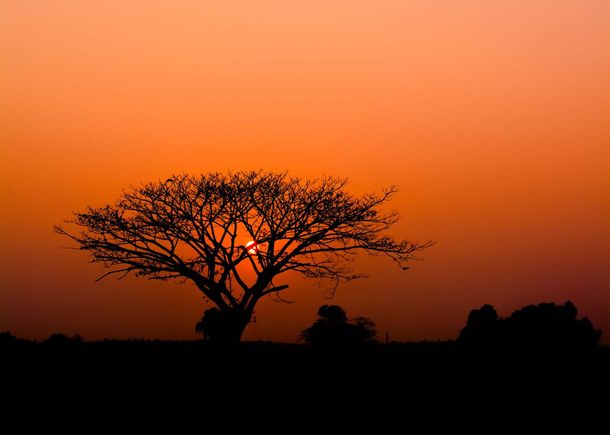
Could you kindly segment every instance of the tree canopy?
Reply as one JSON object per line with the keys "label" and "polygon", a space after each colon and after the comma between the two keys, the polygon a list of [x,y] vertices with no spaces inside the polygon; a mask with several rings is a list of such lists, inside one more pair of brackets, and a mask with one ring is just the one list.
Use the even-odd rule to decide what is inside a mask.
{"label": "tree canopy", "polygon": [[80,227],[80,231],[69,231],[60,226],[55,226],[55,232],[69,237],[78,244],[78,249],[89,251],[93,262],[100,262],[110,270],[99,278],[114,274],[143,276],[152,279],[190,281],[221,311],[239,319],[235,334],[240,336],[258,300],[268,294],[281,299],[280,293],[289,286],[276,283],[279,275],[292,271],[309,278],[332,280],[334,289],[341,280],[351,280],[365,276],[362,272],[353,270],[348,263],[359,252],[387,256],[404,269],[417,252],[432,244],[394,239],[386,231],[399,220],[399,215],[396,211],[385,212],[380,209],[397,191],[394,185],[377,193],[355,196],[345,189],[348,180],[330,177],[308,180],[282,173],[256,172],[211,173],[198,176],[176,175],[165,180],[130,187],[124,191],[115,203],[76,212],[68,223]]}

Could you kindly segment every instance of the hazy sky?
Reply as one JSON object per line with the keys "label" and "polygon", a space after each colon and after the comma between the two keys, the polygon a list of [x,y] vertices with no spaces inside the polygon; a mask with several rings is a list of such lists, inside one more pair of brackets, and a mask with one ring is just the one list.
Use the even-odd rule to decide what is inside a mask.
{"label": "hazy sky", "polygon": [[[400,340],[456,338],[470,309],[491,302],[503,316],[528,303],[570,300],[610,338],[610,1],[461,1],[457,0],[385,1],[105,1],[0,0],[0,159],[2,163],[0,217],[0,328],[26,338],[42,338],[53,332],[78,333],[89,339],[105,337],[195,338],[194,325],[205,307],[195,287],[135,279],[94,281],[104,270],[87,262],[86,254],[59,248],[70,244],[52,232],[52,225],[70,217],[72,211],[113,201],[124,186],[166,177],[171,173],[258,169],[284,171],[311,178],[323,174],[349,177],[355,194],[397,183],[401,191],[391,203],[404,217],[393,233],[410,239],[438,241],[406,273],[387,260],[362,258],[358,265],[372,277],[340,286],[333,302],[342,305],[351,316],[368,316],[377,322],[381,332]],[[293,281],[286,295],[294,304],[261,303],[244,338],[292,341],[314,318],[318,306],[328,302],[314,282]]]}

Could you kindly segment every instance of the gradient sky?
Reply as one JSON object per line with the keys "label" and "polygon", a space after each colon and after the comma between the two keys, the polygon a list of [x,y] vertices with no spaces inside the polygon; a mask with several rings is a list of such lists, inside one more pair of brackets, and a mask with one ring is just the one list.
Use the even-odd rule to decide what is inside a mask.
{"label": "gradient sky", "polygon": [[[491,302],[503,316],[526,304],[570,300],[604,332],[603,342],[610,343],[610,1],[466,1],[450,0],[392,1],[123,1],[0,0],[0,328],[25,338],[44,338],[53,332],[78,333],[89,339],[108,337],[195,338],[194,325],[205,307],[195,287],[135,279],[94,281],[104,269],[88,263],[86,254],[59,248],[70,244],[52,232],[53,226],[85,206],[111,203],[125,186],[166,177],[172,173],[264,169],[311,177],[326,174],[349,177],[355,194],[397,183],[401,191],[391,203],[404,217],[393,233],[410,239],[438,241],[408,273],[381,259],[360,258],[359,265],[372,277],[340,286],[334,300],[354,316],[368,316],[395,340],[447,339],[456,337],[470,309]],[[244,338],[290,341],[315,318],[317,307],[328,302],[314,282],[294,280],[285,296],[296,303],[261,302]]]}

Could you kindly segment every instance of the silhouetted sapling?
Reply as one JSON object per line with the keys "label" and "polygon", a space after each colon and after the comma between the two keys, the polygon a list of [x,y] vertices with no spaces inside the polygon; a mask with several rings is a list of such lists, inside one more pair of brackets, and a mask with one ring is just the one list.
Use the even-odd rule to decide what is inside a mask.
{"label": "silhouetted sapling", "polygon": [[479,309],[472,310],[469,315],[467,325],[460,333],[458,341],[466,345],[478,347],[504,346],[514,348],[589,348],[597,346],[601,336],[601,330],[596,330],[589,319],[585,317],[581,319],[577,319],[577,310],[573,303],[569,301],[562,305],[557,305],[553,303],[543,303],[536,305],[529,305],[514,312],[506,319],[500,318],[494,308],[489,305],[485,305]]}
{"label": "silhouetted sapling", "polygon": [[334,280],[335,286],[342,280],[349,280],[365,276],[347,266],[357,252],[388,256],[404,269],[417,252],[429,246],[430,242],[422,244],[392,238],[385,232],[400,218],[396,212],[383,213],[380,209],[397,191],[393,186],[379,193],[354,196],[345,190],[347,180],[330,177],[308,180],[281,174],[260,172],[212,173],[199,176],[177,175],[162,181],[145,184],[125,190],[116,203],[77,212],[68,223],[78,226],[78,230],[70,231],[55,226],[56,232],[72,239],[83,250],[90,251],[92,262],[99,262],[111,270],[98,279],[113,274],[142,276],[152,279],[193,283],[222,315],[210,313],[211,327],[206,319],[201,327],[210,339],[233,342],[239,341],[258,301],[266,296],[282,300],[280,295],[289,285],[274,282],[285,272],[297,272],[308,278]]}
{"label": "silhouetted sapling", "polygon": [[301,337],[305,342],[316,346],[325,347],[350,346],[359,345],[375,341],[376,336],[375,323],[369,319],[364,317],[359,317],[348,321],[346,313],[340,306],[334,305],[322,305],[318,311],[319,319],[314,322],[312,326],[302,331]]}

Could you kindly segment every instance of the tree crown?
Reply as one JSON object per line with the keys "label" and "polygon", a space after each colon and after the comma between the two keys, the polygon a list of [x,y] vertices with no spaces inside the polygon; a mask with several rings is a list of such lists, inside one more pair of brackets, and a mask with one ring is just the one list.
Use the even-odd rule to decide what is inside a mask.
{"label": "tree crown", "polygon": [[282,173],[255,172],[211,173],[198,176],[176,175],[164,180],[125,189],[116,203],[75,212],[69,223],[81,227],[80,232],[70,232],[57,225],[55,231],[76,241],[80,249],[90,251],[93,262],[101,262],[110,270],[100,278],[117,273],[124,275],[132,273],[154,279],[171,279],[192,280],[202,292],[220,308],[244,306],[267,294],[277,294],[288,286],[273,285],[273,279],[284,272],[293,271],[310,278],[339,280],[351,280],[365,275],[351,269],[347,264],[359,250],[372,255],[386,255],[404,268],[417,252],[429,245],[396,240],[384,233],[400,218],[396,212],[383,213],[379,208],[397,192],[393,186],[377,194],[373,193],[358,197],[345,191],[347,180],[331,177],[307,180]]}

